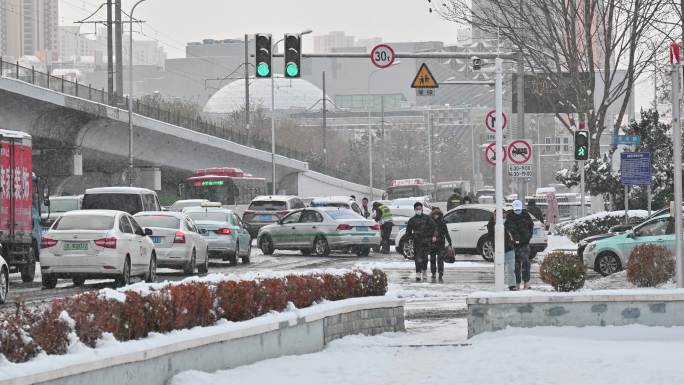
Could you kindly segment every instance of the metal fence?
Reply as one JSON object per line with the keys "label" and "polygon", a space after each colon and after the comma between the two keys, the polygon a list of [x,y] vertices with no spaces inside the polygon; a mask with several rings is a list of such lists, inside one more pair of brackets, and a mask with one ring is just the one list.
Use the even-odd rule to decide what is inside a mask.
{"label": "metal fence", "polygon": [[[93,88],[90,84],[79,83],[77,79],[71,80],[69,75],[61,76],[55,76],[30,68],[22,66],[17,62],[8,62],[0,58],[0,73],[2,77],[16,79],[33,85],[96,102],[119,107],[128,111],[128,98],[115,93],[111,94],[104,89]],[[140,115],[185,128],[225,139],[250,147],[270,152],[272,143],[248,137],[245,132],[237,131],[232,127],[215,120],[199,117],[189,117],[178,112],[143,103],[138,99],[133,101],[133,112]],[[310,169],[333,176],[349,180],[355,179],[354,175],[339,169],[326,167],[310,153],[301,152],[288,147],[276,146],[276,153],[289,158],[308,162]]]}

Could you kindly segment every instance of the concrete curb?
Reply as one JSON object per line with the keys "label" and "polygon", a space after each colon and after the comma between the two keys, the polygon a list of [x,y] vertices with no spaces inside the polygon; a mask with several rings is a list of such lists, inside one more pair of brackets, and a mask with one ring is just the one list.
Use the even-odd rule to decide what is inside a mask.
{"label": "concrete curb", "polygon": [[[309,308],[263,316],[253,320],[236,323],[226,323],[206,328],[197,328],[180,332],[170,340],[160,336],[152,343],[146,339],[124,343],[128,349],[124,352],[119,349],[110,353],[55,356],[22,364],[13,364],[12,374],[0,366],[0,384],[17,385],[40,384],[81,385],[90,384],[164,385],[173,375],[186,370],[214,371],[230,368],[284,355],[312,353],[320,350],[330,341],[347,335],[358,334],[374,335],[385,332],[404,331],[404,300],[382,297],[366,297],[325,303]],[[52,360],[51,366],[46,364],[45,360]]]}

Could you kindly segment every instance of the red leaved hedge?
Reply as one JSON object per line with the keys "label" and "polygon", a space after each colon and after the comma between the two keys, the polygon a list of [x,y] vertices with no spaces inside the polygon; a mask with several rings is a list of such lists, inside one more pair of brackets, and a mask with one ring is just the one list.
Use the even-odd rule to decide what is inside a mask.
{"label": "red leaved hedge", "polygon": [[230,321],[243,321],[274,311],[283,311],[291,301],[297,308],[304,308],[322,300],[339,300],[347,298],[384,295],[387,290],[387,278],[384,272],[374,269],[371,274],[360,271],[354,271],[341,275],[324,274],[292,275],[282,278],[269,278],[256,281],[223,281],[212,283],[196,282],[167,285],[144,295],[134,291],[125,291],[125,301],[105,297],[95,291],[53,301],[46,309],[28,309],[22,304],[18,304],[15,312],[0,318],[0,351],[10,362],[26,362],[41,352],[49,354],[66,354],[70,341],[70,333],[74,333],[83,344],[93,348],[104,333],[110,333],[119,341],[135,340],[146,337],[151,332],[164,333],[174,330],[211,325],[221,318]]}

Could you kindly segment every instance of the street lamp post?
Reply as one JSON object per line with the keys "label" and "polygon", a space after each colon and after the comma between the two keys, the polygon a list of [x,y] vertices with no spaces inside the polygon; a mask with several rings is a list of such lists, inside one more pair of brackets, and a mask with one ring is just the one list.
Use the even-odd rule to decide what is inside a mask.
{"label": "street lamp post", "polygon": [[[275,133],[275,74],[271,69],[271,146],[272,152],[271,156],[272,164],[272,194],[275,195],[276,193],[276,169],[275,154],[276,150]],[[284,37],[274,43],[272,46],[272,52],[276,48],[278,44],[284,40]],[[306,30],[302,32],[301,31],[300,35],[306,35],[312,33],[312,30]]]}
{"label": "street lamp post", "polygon": [[[372,143],[373,145],[371,126],[372,125],[371,118],[370,98],[371,94],[370,92],[372,76],[376,73],[387,68],[380,68],[371,72],[368,77],[367,84],[367,100],[366,104],[368,112],[368,119],[367,130],[369,151],[369,179],[370,201],[373,201],[374,197],[373,182],[373,158]],[[392,64],[392,66],[399,65],[402,61],[397,61]]]}
{"label": "street lamp post", "polygon": [[129,173],[128,177],[129,181],[129,186],[133,186],[133,167],[134,169],[133,160],[133,114],[132,110],[133,102],[133,40],[133,15],[136,8],[139,4],[147,0],[140,0],[135,3],[130,12],[129,35],[129,86],[128,109],[129,131]]}

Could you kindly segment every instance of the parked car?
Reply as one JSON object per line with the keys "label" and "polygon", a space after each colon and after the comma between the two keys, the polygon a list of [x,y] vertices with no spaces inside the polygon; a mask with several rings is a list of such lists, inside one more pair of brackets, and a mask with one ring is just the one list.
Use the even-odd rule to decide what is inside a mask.
{"label": "parked car", "polygon": [[666,214],[648,220],[628,232],[592,242],[587,245],[583,254],[583,259],[586,266],[605,276],[615,273],[623,269],[626,264],[633,249],[640,244],[657,244],[668,248],[674,255],[675,251],[674,220],[670,215]]}
{"label": "parked car", "polygon": [[82,210],[118,210],[126,212],[131,215],[144,211],[161,211],[161,207],[156,193],[149,189],[133,187],[104,187],[98,188],[87,189],[84,194],[82,206]]}
{"label": "parked car", "polygon": [[66,212],[81,209],[83,199],[83,195],[77,195],[73,196],[49,196],[49,206],[44,202],[41,211],[41,224],[44,230],[47,231],[57,218]]}
{"label": "parked car", "polygon": [[7,263],[4,258],[0,255],[0,304],[4,304],[6,302],[9,290],[9,267]]}
{"label": "parked car", "polygon": [[[485,260],[490,262],[494,260],[494,252],[493,241],[488,235],[487,224],[495,210],[495,205],[487,204],[468,204],[459,206],[451,210],[444,216],[454,249],[457,253],[468,254],[479,254]],[[534,258],[537,253],[546,249],[548,239],[543,223],[533,219],[533,235],[530,241],[530,259]],[[413,258],[413,242],[406,234],[405,228],[398,235],[399,242],[396,250],[407,258]]]}
{"label": "parked car", "polygon": [[178,200],[168,207],[166,211],[181,212],[184,208],[189,207],[198,207],[205,203],[210,202],[205,199],[187,199],[185,200]]}
{"label": "parked car", "polygon": [[259,196],[253,199],[248,208],[244,212],[242,218],[249,233],[252,238],[256,238],[260,229],[265,226],[276,222],[294,210],[305,208],[304,202],[301,198],[294,196]]}
{"label": "parked car", "polygon": [[362,216],[362,212],[361,208],[357,202],[353,198],[346,196],[331,196],[329,197],[321,197],[315,198],[310,202],[310,207],[326,207],[339,208],[351,210],[358,214]]}
{"label": "parked car", "polygon": [[41,263],[42,283],[44,288],[55,288],[58,278],[71,278],[76,286],[82,286],[86,279],[114,278],[117,286],[129,285],[131,276],[141,276],[148,282],[153,282],[156,278],[156,253],[153,242],[147,237],[153,234],[151,230],[142,228],[132,216],[125,212],[110,210],[78,210],[64,213],[44,235],[41,241]]}
{"label": "parked car", "polygon": [[144,212],[138,213],[134,217],[142,227],[151,229],[153,234],[150,238],[155,246],[157,257],[157,266],[161,267],[181,269],[188,275],[194,274],[196,268],[199,274],[206,274],[208,270],[208,247],[206,241],[193,221],[186,213],[168,212]]}
{"label": "parked car", "polygon": [[364,217],[349,209],[333,207],[311,207],[311,208],[295,211],[274,224],[263,227],[259,232],[257,239],[257,244],[265,255],[271,255],[276,250],[300,250],[305,256],[313,252],[316,256],[328,256],[332,250],[345,250],[354,249],[359,256],[368,256],[372,247],[380,244],[380,226],[375,222]]}
{"label": "parked car", "polygon": [[230,261],[232,266],[237,264],[237,259],[241,257],[242,263],[249,263],[251,252],[251,237],[241,219],[232,210],[221,207],[205,207],[192,207],[184,209],[182,212],[193,220],[207,244],[209,258],[219,258]]}

